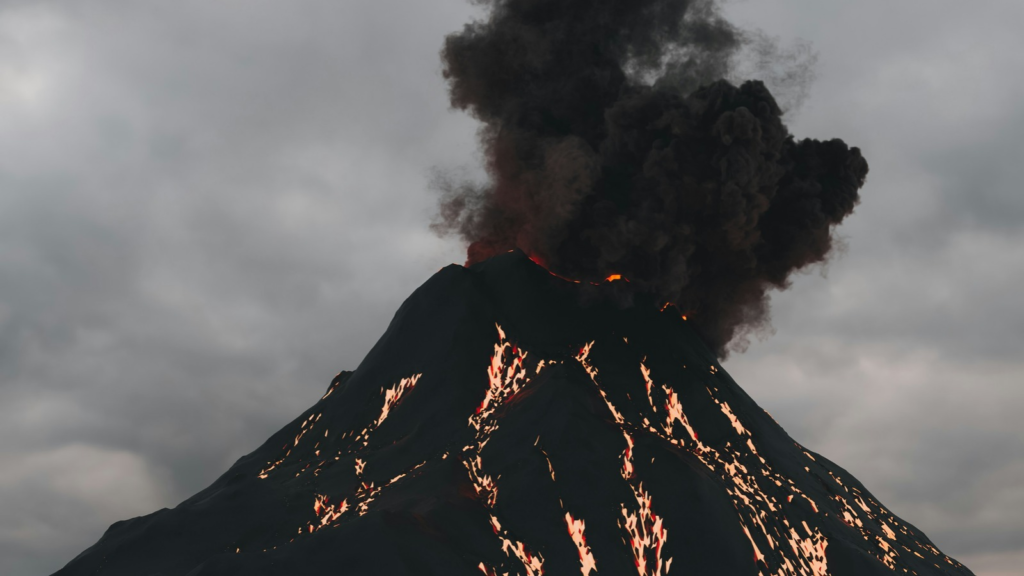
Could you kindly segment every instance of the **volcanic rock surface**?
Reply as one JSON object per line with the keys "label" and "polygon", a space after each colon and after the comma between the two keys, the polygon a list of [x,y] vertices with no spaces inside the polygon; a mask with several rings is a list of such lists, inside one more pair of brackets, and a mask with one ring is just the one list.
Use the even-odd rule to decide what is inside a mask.
{"label": "volcanic rock surface", "polygon": [[593,286],[559,280],[516,251],[467,268],[454,265],[441,270],[402,305],[385,334],[355,371],[338,374],[321,400],[236,464],[209,487],[174,508],[114,524],[99,541],[58,572],[58,576],[384,575],[736,575],[968,575],[972,572],[936,549],[920,531],[886,510],[850,473],[798,444],[728,376],[679,313],[637,296],[626,306],[622,281]]}

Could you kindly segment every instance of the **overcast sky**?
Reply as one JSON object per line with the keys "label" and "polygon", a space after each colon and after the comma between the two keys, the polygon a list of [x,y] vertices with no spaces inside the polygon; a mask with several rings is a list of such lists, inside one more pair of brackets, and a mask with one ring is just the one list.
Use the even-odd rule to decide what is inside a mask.
{"label": "overcast sky", "polygon": [[[477,162],[473,120],[449,110],[437,54],[443,38],[475,14],[463,0],[67,0],[0,0],[0,573],[11,576],[48,575],[98,539],[111,522],[172,506],[207,485],[236,460],[318,399],[335,372],[356,367],[405,297],[443,265],[461,260],[461,247],[428,232],[435,197],[428,188],[431,167],[472,168]],[[981,576],[1021,575],[1024,564],[1024,198],[1018,184],[1024,180],[1024,4],[1018,0],[745,0],[727,5],[738,23],[788,40],[807,39],[818,53],[817,78],[806,101],[789,119],[795,135],[843,139],[862,148],[872,167],[860,207],[841,229],[848,249],[828,267],[799,277],[791,291],[774,296],[774,335],[727,361],[726,368],[797,440],[846,467],[892,509]]]}

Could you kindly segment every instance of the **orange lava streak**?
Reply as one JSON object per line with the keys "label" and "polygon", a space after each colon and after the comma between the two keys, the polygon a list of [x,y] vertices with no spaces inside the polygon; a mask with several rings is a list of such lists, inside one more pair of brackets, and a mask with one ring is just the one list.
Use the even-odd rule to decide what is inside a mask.
{"label": "orange lava streak", "polygon": [[[805,526],[806,538],[795,532],[782,512],[782,504],[761,487],[761,482],[769,482],[772,488],[785,487],[807,499],[813,511],[818,512],[816,504],[798,489],[792,479],[774,472],[757,450],[750,433],[726,402],[718,399],[712,389],[707,388],[711,398],[731,424],[733,432],[742,440],[738,443],[727,442],[721,451],[700,442],[697,432],[689,422],[676,392],[668,385],[660,386],[667,397],[662,407],[653,400],[655,383],[645,358],[640,367],[650,405],[655,414],[655,422],[660,419],[658,413],[664,408],[664,423],[658,428],[646,417],[642,428],[676,445],[689,449],[709,470],[722,478],[738,512],[740,524],[751,543],[755,563],[761,563],[768,571],[759,570],[760,576],[825,576],[828,572],[824,551],[828,543],[820,533]],[[623,505],[622,515],[626,522],[620,524],[630,533],[630,541],[639,575],[658,574],[662,567],[667,573],[670,560],[659,563],[661,548],[667,535],[660,518],[652,511],[650,494],[640,485],[630,483],[637,501],[637,508],[633,511]],[[626,422],[602,391],[602,396],[624,433],[627,444],[623,457],[623,475],[628,481],[632,476],[632,438],[625,428],[633,424]],[[597,368],[590,363],[589,356],[593,343],[588,343],[577,357],[600,391]],[[761,533],[771,549],[761,552],[754,534]],[[676,437],[674,425],[677,421],[691,438]],[[711,374],[718,372],[712,365]]]}
{"label": "orange lava streak", "polygon": [[381,486],[377,486],[372,482],[362,482],[362,476],[366,464],[364,460],[356,458],[355,465],[358,487],[353,498],[354,502],[351,506],[347,498],[339,505],[330,505],[328,496],[314,494],[314,512],[320,521],[308,524],[308,532],[312,533],[321,528],[334,524],[347,511],[354,506],[361,517],[369,511],[370,505],[379,494],[384,490],[428,463],[424,461],[396,476]]}
{"label": "orange lava streak", "polygon": [[417,374],[411,377],[403,378],[401,381],[385,391],[385,402],[380,415],[375,423],[375,427],[379,427],[388,416],[391,410],[400,402],[404,395],[414,387],[423,374]]}
{"label": "orange lava streak", "polygon": [[738,435],[743,435],[750,436],[749,432],[744,427],[740,421],[732,411],[728,403],[724,401],[719,402],[717,399],[714,400],[718,403],[723,413],[727,416]]}
{"label": "orange lava streak", "polygon": [[316,421],[318,421],[322,414],[317,414],[311,415],[303,422],[300,432],[296,436],[294,440],[293,447],[297,446],[302,438],[307,432],[311,430]]}
{"label": "orange lava streak", "polygon": [[[674,308],[678,313],[678,308],[672,302],[667,302],[661,307],[660,311],[664,312],[670,307]],[[681,319],[685,321],[688,320],[688,316],[692,314],[692,311],[687,311],[685,312],[681,312],[680,315]]]}
{"label": "orange lava streak", "polygon": [[684,412],[676,392],[666,385],[663,385],[663,389],[666,395],[665,409],[666,413],[666,418],[665,431],[668,436],[673,436],[673,427],[675,422],[679,422],[687,431],[689,435],[694,442],[698,442],[698,435],[695,429],[691,426]]}
{"label": "orange lava streak", "polygon": [[[368,513],[370,505],[381,492],[426,465],[428,461],[425,460],[415,465],[406,471],[399,474],[380,486],[375,486],[374,482],[360,482],[355,495],[359,515],[362,516]],[[364,462],[359,466],[365,466]]]}
{"label": "orange lava streak", "polygon": [[[901,570],[908,570],[896,546],[897,545],[906,552],[925,559],[921,553],[908,547],[908,543],[926,552],[933,557],[932,562],[941,561],[958,568],[963,566],[945,555],[928,543],[922,542],[917,534],[900,523],[890,512],[869,496],[862,494],[858,488],[846,485],[835,473],[826,469],[829,476],[841,487],[845,494],[833,494],[833,498],[838,504],[838,514],[847,526],[859,532],[866,542],[872,546],[871,551],[879,561],[894,571]],[[803,451],[809,460],[815,461],[814,457],[808,452]],[[896,526],[894,530],[890,525]]]}
{"label": "orange lava streak", "polygon": [[590,342],[582,347],[576,357],[576,359],[586,371],[597,388],[599,393],[602,397],[616,422],[621,426],[626,422],[624,418],[607,396],[607,395],[597,382],[596,378],[598,374],[597,370],[589,361],[589,355],[594,342]]}
{"label": "orange lava streak", "polygon": [[469,419],[469,424],[475,428],[478,432],[488,436],[497,427],[497,423],[492,421],[491,417],[499,406],[522,389],[528,381],[525,366],[527,352],[514,348],[512,344],[506,341],[504,332],[499,325],[496,325],[500,338],[499,343],[494,345],[494,353],[487,371],[489,383],[489,387],[484,398],[474,414]]}
{"label": "orange lava streak", "polygon": [[632,436],[624,430],[622,431],[626,441],[626,447],[622,455],[623,462],[622,475],[623,479],[628,480],[632,478],[634,473],[634,468],[632,454],[634,443]]}
{"label": "orange lava streak", "polygon": [[502,550],[510,557],[515,556],[523,566],[526,571],[526,576],[543,576],[543,558],[538,554],[533,554],[526,549],[525,545],[521,542],[510,539],[507,534],[501,527],[496,517],[491,516],[492,526],[502,543]]}
{"label": "orange lava streak", "polygon": [[[463,462],[475,491],[487,508],[494,510],[497,504],[498,488],[494,479],[484,471],[481,451],[499,425],[495,413],[505,402],[528,385],[529,381],[525,364],[527,353],[508,342],[504,330],[496,324],[499,340],[495,347],[487,372],[489,385],[483,400],[468,420],[468,424],[475,430],[474,442],[463,449]],[[502,527],[497,517],[493,513],[490,517],[494,532],[501,542],[503,551],[510,559],[515,557],[526,572],[526,576],[543,576],[543,557],[528,550],[524,543],[513,539]],[[478,566],[484,574],[497,575],[497,571],[482,563]],[[554,480],[553,467],[550,472]]]}
{"label": "orange lava streak", "polygon": [[640,365],[642,375],[644,379],[647,399],[652,410],[656,410],[652,394],[654,384],[650,376],[650,371],[645,364],[646,360],[645,356]]}
{"label": "orange lava streak", "polygon": [[598,370],[589,362],[589,354],[595,342],[590,342],[582,347],[575,359],[580,363],[595,385],[622,432],[626,441],[626,447],[622,455],[623,460],[622,477],[628,482],[636,500],[636,510],[631,510],[624,502],[621,511],[620,527],[627,532],[630,547],[639,576],[666,576],[673,559],[662,559],[662,551],[667,540],[667,531],[663,525],[663,519],[652,511],[650,494],[634,478],[633,450],[634,442],[626,427],[627,422],[608,397],[597,380]]}
{"label": "orange lava streak", "polygon": [[808,534],[808,538],[801,537],[794,528],[790,528],[789,544],[794,553],[805,560],[809,573],[802,565],[797,573],[787,560],[786,566],[791,574],[807,574],[811,576],[828,576],[826,550],[828,542],[817,529],[811,530],[806,523],[802,522],[803,529]]}
{"label": "orange lava streak", "polygon": [[637,512],[630,511],[624,505],[621,512],[624,520],[619,523],[629,534],[629,541],[637,570],[639,576],[665,576],[669,571],[672,559],[662,560],[662,551],[667,538],[667,531],[663,525],[663,518],[654,513],[651,506],[653,500],[642,484],[632,487],[638,506]]}
{"label": "orange lava streak", "polygon": [[468,471],[471,482],[477,495],[481,497],[488,507],[492,508],[496,505],[497,497],[497,487],[492,478],[483,472],[482,458],[478,455],[474,458],[465,458],[463,462]]}
{"label": "orange lava streak", "polygon": [[[582,281],[566,277],[552,271],[540,257],[536,255],[529,255],[528,258],[551,275],[565,281],[577,284],[582,284]],[[591,281],[586,283],[594,285],[599,285],[603,283],[608,283],[618,281],[622,281],[629,282],[628,278],[626,278],[621,274],[611,274],[600,282],[595,282]]]}
{"label": "orange lava streak", "polygon": [[[322,396],[321,401],[322,401],[329,397],[333,392],[337,386],[337,381],[330,386],[330,387],[326,393]],[[340,376],[340,373],[337,375]]]}
{"label": "orange lava streak", "polygon": [[530,255],[529,259],[542,268],[551,275],[568,282],[579,284],[582,283],[578,280],[574,280],[560,275],[550,270],[545,264],[538,256],[534,255]]}
{"label": "orange lava streak", "polygon": [[[359,433],[354,442],[361,442],[363,447],[368,446],[370,434],[389,416],[391,411],[416,384],[423,374],[416,374],[400,381],[387,389],[382,389],[382,393],[385,397],[384,404],[378,417]],[[286,453],[279,459],[270,463],[256,476],[260,479],[265,479],[269,477],[269,473],[283,463],[307,433],[311,431],[324,413],[311,414],[304,420],[297,435],[295,436],[290,448],[286,445]],[[311,466],[307,465],[299,471],[299,475]],[[332,387],[322,399],[327,397],[334,388]],[[319,451],[314,453],[319,457]],[[357,467],[362,466],[357,461]],[[327,430],[323,437],[327,436]]]}
{"label": "orange lava streak", "polygon": [[355,444],[360,444],[364,449],[369,443],[371,434],[388,418],[393,408],[397,406],[408,392],[413,389],[422,376],[422,372],[409,377],[403,378],[389,388],[382,388],[381,392],[384,397],[384,403],[377,418],[361,431],[352,441]]}
{"label": "orange lava streak", "polygon": [[267,467],[263,468],[257,476],[260,479],[266,479],[271,471],[281,464],[291,453],[293,448],[297,447],[301,440],[308,432],[312,430],[315,423],[319,421],[323,413],[312,414],[305,419],[302,424],[299,432],[295,437],[291,447],[286,444],[283,448],[286,452],[281,458],[276,461],[268,463]]}
{"label": "orange lava streak", "polygon": [[546,452],[542,448],[540,451],[544,456],[548,466],[550,476],[553,482],[556,482],[556,475],[550,458]]}
{"label": "orange lava streak", "polygon": [[330,504],[327,496],[316,494],[314,502],[314,512],[319,520],[316,524],[309,524],[309,532],[311,533],[324,527],[337,520],[349,509],[348,500],[343,500],[340,505]]}
{"label": "orange lava streak", "polygon": [[565,519],[568,529],[570,535],[579,552],[582,576],[589,576],[592,571],[597,572],[596,563],[590,548],[586,543],[585,530],[585,525],[583,520],[576,520],[570,513],[566,512]]}

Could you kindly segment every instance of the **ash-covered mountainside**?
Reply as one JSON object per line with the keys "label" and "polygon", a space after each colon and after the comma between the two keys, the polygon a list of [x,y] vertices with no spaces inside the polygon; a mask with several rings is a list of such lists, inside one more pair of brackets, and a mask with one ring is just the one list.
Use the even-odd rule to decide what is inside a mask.
{"label": "ash-covered mountainside", "polygon": [[968,575],[972,572],[936,549],[920,531],[892,514],[846,471],[796,443],[732,381],[679,314],[638,297],[627,307],[618,282],[582,286],[556,278],[519,253],[509,253],[470,267],[451,266],[439,272],[404,303],[386,332],[355,372],[340,373],[320,401],[236,464],[208,488],[175,507],[113,525],[100,541],[58,572],[58,576],[190,576],[335,574],[356,575],[709,575]]}

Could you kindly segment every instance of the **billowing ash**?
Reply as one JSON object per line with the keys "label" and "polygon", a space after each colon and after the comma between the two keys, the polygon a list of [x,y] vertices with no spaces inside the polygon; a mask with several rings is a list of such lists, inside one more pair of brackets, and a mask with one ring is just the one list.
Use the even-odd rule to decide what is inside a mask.
{"label": "billowing ash", "polygon": [[749,330],[767,325],[769,288],[784,289],[792,272],[826,259],[833,246],[833,228],[854,210],[869,167],[858,150],[840,141],[794,140],[783,123],[780,107],[764,84],[753,80],[737,87],[723,80],[748,36],[724,20],[711,0],[480,0],[489,7],[488,17],[447,38],[442,54],[452,105],[470,112],[484,124],[480,133],[490,179],[486,185],[447,182],[435,228],[442,233],[456,233],[468,242],[468,263],[519,247],[554,272],[566,277],[593,282],[618,273],[630,280],[630,287],[677,305],[720,357]]}

